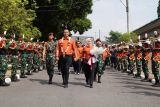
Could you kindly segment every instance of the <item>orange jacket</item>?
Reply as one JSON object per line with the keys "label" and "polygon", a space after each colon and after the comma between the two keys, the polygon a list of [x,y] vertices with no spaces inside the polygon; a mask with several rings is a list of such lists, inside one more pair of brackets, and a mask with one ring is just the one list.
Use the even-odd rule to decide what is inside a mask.
{"label": "orange jacket", "polygon": [[94,46],[85,46],[83,49],[83,57],[85,61],[88,61],[89,60],[91,56],[90,52],[93,47]]}
{"label": "orange jacket", "polygon": [[77,52],[78,50],[77,55],[77,57],[80,59],[84,58],[83,57],[83,49],[85,48],[81,47],[77,47]]}
{"label": "orange jacket", "polygon": [[56,48],[56,56],[59,57],[64,54],[67,55],[71,55],[72,57],[74,53],[77,58],[77,53],[76,48],[77,50],[74,40],[70,37],[67,38],[63,38],[59,40]]}
{"label": "orange jacket", "polygon": [[108,57],[110,56],[110,52],[107,48],[103,53],[103,60],[104,60]]}

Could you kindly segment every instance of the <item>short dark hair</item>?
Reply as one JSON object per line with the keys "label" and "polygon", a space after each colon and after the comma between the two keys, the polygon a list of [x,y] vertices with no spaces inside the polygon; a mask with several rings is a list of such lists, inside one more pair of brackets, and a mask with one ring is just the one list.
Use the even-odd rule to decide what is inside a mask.
{"label": "short dark hair", "polygon": [[102,41],[98,38],[97,40],[96,38],[96,42],[100,42]]}
{"label": "short dark hair", "polygon": [[49,36],[53,35],[54,37],[54,32],[53,34],[52,32],[47,35]]}

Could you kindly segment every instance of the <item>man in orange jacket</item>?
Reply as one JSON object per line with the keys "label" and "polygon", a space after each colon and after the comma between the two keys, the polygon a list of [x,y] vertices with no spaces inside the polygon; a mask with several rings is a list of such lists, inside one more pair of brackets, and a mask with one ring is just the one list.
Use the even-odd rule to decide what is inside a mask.
{"label": "man in orange jacket", "polygon": [[68,88],[69,72],[69,68],[72,63],[72,58],[74,53],[75,57],[74,59],[76,62],[77,58],[77,51],[76,47],[75,42],[70,36],[70,31],[67,29],[65,29],[63,35],[64,35],[58,42],[56,52],[56,57],[57,61],[59,60],[60,62],[64,62],[60,64],[61,72],[62,72],[62,76],[64,88]]}

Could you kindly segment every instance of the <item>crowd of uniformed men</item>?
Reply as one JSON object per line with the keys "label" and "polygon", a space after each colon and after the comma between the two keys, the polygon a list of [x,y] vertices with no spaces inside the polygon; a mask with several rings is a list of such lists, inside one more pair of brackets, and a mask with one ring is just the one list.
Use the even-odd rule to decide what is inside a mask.
{"label": "crowd of uniformed men", "polygon": [[[63,84],[64,88],[68,87],[70,70],[69,70],[72,64],[76,75],[79,75],[80,73],[84,73],[86,80],[86,86],[93,88],[93,83],[96,81],[101,84],[101,77],[105,70],[106,66],[111,66],[111,67],[128,74],[132,75],[136,78],[142,78],[144,73],[144,77],[141,81],[150,81],[150,75],[149,70],[151,70],[154,76],[155,82],[153,86],[160,86],[159,63],[160,65],[160,34],[156,32],[153,38],[149,40],[146,33],[144,40],[138,39],[138,43],[132,43],[134,42],[126,43],[122,42],[122,43],[110,45],[105,44],[99,39],[93,42],[92,38],[86,38],[86,43],[82,44],[79,40],[74,41],[70,35],[70,31],[66,28],[63,33],[63,37],[59,40],[55,42],[53,33],[49,33],[47,42],[32,42],[31,38],[27,37],[27,41],[24,41],[24,36],[17,41],[15,39],[15,34],[9,39],[5,39],[6,33],[0,34],[0,85],[4,86],[5,85],[9,85],[11,81],[17,81],[21,78],[27,78],[26,74],[27,75],[31,75],[36,72],[46,69],[49,77],[48,83],[52,84],[55,66],[57,63],[59,72],[62,76]],[[8,70],[11,70],[11,75],[7,75]],[[150,63],[153,66],[149,67]]]}

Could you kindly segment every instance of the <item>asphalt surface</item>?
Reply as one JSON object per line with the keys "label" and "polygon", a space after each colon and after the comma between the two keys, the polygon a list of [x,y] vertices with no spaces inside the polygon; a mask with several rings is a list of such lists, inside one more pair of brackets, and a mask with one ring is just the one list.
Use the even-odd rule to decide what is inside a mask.
{"label": "asphalt surface", "polygon": [[31,76],[25,79],[21,79],[21,81],[12,83],[11,86],[7,87],[0,87],[0,107],[160,107],[160,87],[152,87],[150,83],[141,82],[140,79],[136,79],[131,76],[129,76],[126,74],[118,72],[110,68],[107,68],[105,73],[103,76],[101,85],[95,82],[93,88],[85,87],[85,79],[83,74],[79,75],[77,75],[71,74],[70,77],[69,88],[66,89],[61,86],[62,82],[61,75],[54,74],[54,80],[53,78],[54,83],[52,85],[48,85],[47,83],[48,77],[46,71],[42,71]]}

